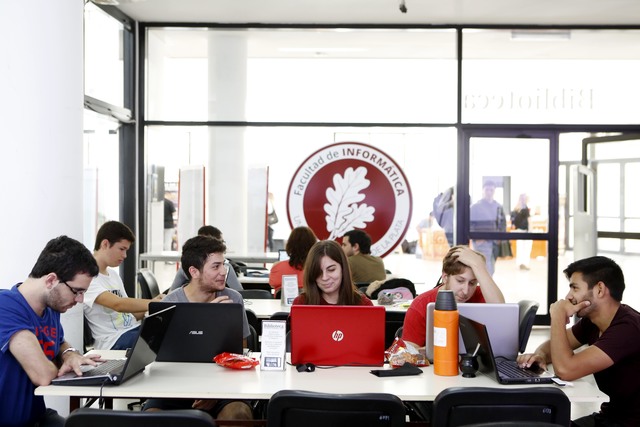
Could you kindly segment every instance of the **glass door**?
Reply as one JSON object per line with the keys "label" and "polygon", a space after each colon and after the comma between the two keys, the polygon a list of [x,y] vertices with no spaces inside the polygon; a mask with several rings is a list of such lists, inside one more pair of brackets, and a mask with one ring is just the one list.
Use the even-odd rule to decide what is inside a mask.
{"label": "glass door", "polygon": [[553,133],[479,130],[466,130],[464,139],[467,167],[458,168],[466,172],[459,180],[459,194],[456,200],[464,206],[457,213],[459,242],[469,244],[487,258],[487,267],[505,296],[506,302],[517,302],[525,299],[537,301],[540,305],[537,315],[548,318],[547,307],[557,294],[557,277],[558,191],[557,143]]}

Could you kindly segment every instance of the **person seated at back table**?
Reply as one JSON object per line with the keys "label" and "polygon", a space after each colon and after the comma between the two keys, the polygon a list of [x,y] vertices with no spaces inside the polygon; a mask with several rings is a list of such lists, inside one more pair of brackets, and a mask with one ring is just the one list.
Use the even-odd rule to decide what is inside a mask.
{"label": "person seated at back table", "polygon": [[92,281],[84,297],[83,311],[94,337],[94,349],[103,349],[124,350],[132,347],[137,338],[141,320],[144,316],[150,302],[154,300],[159,301],[165,296],[161,294],[153,299],[130,298],[127,294],[123,283],[116,268],[122,263],[127,256],[127,252],[135,240],[135,236],[128,226],[118,221],[108,221],[103,224],[97,232],[95,245],[93,253],[99,267],[99,274]]}
{"label": "person seated at back table", "polygon": [[[221,231],[216,227],[209,225],[201,226],[197,234],[203,236],[209,236],[221,240],[224,244],[224,239]],[[175,277],[172,284],[169,289],[169,293],[188,283],[189,279],[183,269],[179,268],[176,273]],[[233,268],[229,268],[227,273],[226,284],[229,288],[237,290],[243,290],[243,287],[239,281],[235,271]]]}
{"label": "person seated at back table", "polygon": [[[181,267],[190,279],[186,285],[177,289],[166,296],[163,302],[180,303],[198,302],[203,303],[235,303],[240,304],[244,307],[243,299],[239,292],[225,286],[226,269],[224,254],[227,248],[222,241],[209,236],[196,236],[186,241],[182,249]],[[196,408],[208,412],[215,418],[230,420],[253,420],[251,405],[243,401],[201,399],[150,399],[145,402],[143,410],[148,411],[153,411]],[[247,317],[243,313],[243,347],[247,345],[246,339],[250,334]]]}
{"label": "person seated at back table", "polygon": [[357,283],[370,283],[377,280],[386,280],[386,272],[382,258],[371,255],[371,237],[365,232],[361,230],[350,230],[342,237],[342,248],[347,256],[352,276],[353,281]]}
{"label": "person seated at back table", "polygon": [[286,243],[285,249],[289,257],[288,260],[276,262],[271,268],[269,274],[269,285],[274,289],[274,295],[282,288],[282,275],[297,275],[298,287],[302,289],[303,283],[303,269],[308,252],[318,239],[311,228],[304,226],[293,228]]}
{"label": "person seated at back table", "polygon": [[457,303],[504,303],[505,299],[502,293],[487,270],[485,258],[482,254],[463,245],[459,245],[451,248],[443,260],[442,269],[442,274],[435,288],[419,295],[412,302],[405,316],[402,335],[403,340],[412,344],[416,347],[424,347],[426,342],[426,311],[428,303],[436,301],[437,293],[441,290],[452,290]]}
{"label": "person seated at back table", "polygon": [[293,305],[352,305],[373,306],[371,300],[359,292],[352,281],[349,264],[346,256],[340,245],[332,240],[324,240],[316,242],[309,252],[305,263],[303,277],[303,292],[293,300]]}
{"label": "person seated at back table", "polygon": [[[565,298],[557,301],[550,306],[550,339],[540,345],[533,354],[518,355],[518,363],[525,368],[535,363],[544,368],[549,363],[553,364],[554,374],[566,381],[572,381],[593,374],[598,388],[609,396],[609,402],[602,403],[600,411],[572,421],[574,427],[634,427],[640,425],[640,329],[640,313],[628,305],[621,303],[625,286],[624,274],[618,264],[606,257],[595,256],[572,262],[563,272],[569,281],[569,291]],[[578,319],[572,327],[567,328],[567,323],[576,314]],[[580,351],[574,351],[584,346]]]}

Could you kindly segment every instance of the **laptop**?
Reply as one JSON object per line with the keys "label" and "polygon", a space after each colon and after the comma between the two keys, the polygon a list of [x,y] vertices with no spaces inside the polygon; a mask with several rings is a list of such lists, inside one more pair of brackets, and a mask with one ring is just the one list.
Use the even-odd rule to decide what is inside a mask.
{"label": "laptop", "polygon": [[293,305],[290,312],[291,328],[291,363],[295,365],[310,363],[323,366],[381,366],[384,362],[385,340],[385,307],[357,306]]}
{"label": "laptop", "polygon": [[169,306],[176,306],[172,322],[157,355],[156,360],[164,362],[198,362],[213,363],[213,358],[222,352],[243,353],[243,329],[244,309],[241,304],[223,303],[185,303],[149,302],[149,313],[154,313],[165,309]]}
{"label": "laptop", "polygon": [[146,366],[156,360],[156,355],[162,344],[175,312],[174,307],[170,306],[143,319],[140,327],[138,336],[132,348],[127,350],[126,358],[109,360],[95,367],[90,365],[83,366],[83,375],[79,376],[72,372],[52,380],[52,385],[76,385],[80,386],[95,385],[118,385],[144,370]]}
{"label": "laptop", "polygon": [[486,375],[494,378],[499,384],[534,384],[553,383],[555,375],[538,367],[526,368],[520,368],[515,359],[511,359],[494,355],[490,339],[485,325],[460,315],[459,326],[466,347],[469,349],[477,349],[479,371]]}
{"label": "laptop", "polygon": [[[486,325],[488,331],[491,337],[495,355],[513,359],[517,356],[519,349],[519,307],[517,303],[505,303],[501,304],[487,303],[461,303],[457,305],[459,314]],[[433,363],[433,327],[435,303],[429,303],[427,307],[426,330],[426,355],[429,361]],[[467,353],[461,334],[459,337],[459,354]]]}
{"label": "laptop", "polygon": [[281,249],[279,250],[278,251],[278,261],[285,261],[289,259],[289,255],[286,250]]}

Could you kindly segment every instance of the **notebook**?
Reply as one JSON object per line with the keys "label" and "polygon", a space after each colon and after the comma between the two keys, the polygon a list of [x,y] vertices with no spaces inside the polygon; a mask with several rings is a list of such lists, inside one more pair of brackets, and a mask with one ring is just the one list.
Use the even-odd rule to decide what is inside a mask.
{"label": "notebook", "polygon": [[223,352],[229,352],[243,354],[243,315],[244,309],[241,304],[225,303],[185,303],[149,302],[149,312],[154,313],[173,305],[177,306],[172,321],[156,359],[163,362],[201,362],[212,363],[215,356]]}
{"label": "notebook", "polygon": [[488,376],[495,378],[498,383],[503,384],[530,384],[553,383],[554,375],[548,371],[535,367],[531,369],[520,368],[515,359],[510,359],[498,356],[494,356],[490,339],[485,325],[460,315],[459,326],[466,347],[470,349],[478,348],[477,354],[478,358],[479,371]]}
{"label": "notebook", "polygon": [[[517,356],[519,348],[519,307],[517,303],[506,303],[502,304],[484,303],[461,303],[457,305],[459,314],[486,325],[488,331],[491,337],[494,348],[495,355],[513,359]],[[426,331],[426,355],[429,361],[433,362],[433,315],[435,308],[435,303],[428,303],[427,308]],[[467,352],[461,335],[459,337],[459,354],[463,354]]]}
{"label": "notebook", "polygon": [[384,364],[385,338],[385,308],[377,306],[333,306],[293,305],[290,312],[291,326],[291,363],[295,365],[309,363],[326,366],[343,366],[347,365],[364,366],[380,366]]}
{"label": "notebook", "polygon": [[70,373],[52,380],[52,385],[76,385],[80,386],[93,385],[118,385],[144,370],[146,366],[154,361],[157,353],[162,344],[174,314],[174,307],[170,306],[143,319],[140,327],[138,336],[132,348],[127,351],[126,358],[109,360],[95,367],[86,365],[82,376]]}

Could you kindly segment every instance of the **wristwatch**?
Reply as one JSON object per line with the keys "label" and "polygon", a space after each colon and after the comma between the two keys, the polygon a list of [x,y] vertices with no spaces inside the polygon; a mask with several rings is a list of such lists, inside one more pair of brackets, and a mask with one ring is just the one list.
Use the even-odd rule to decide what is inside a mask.
{"label": "wristwatch", "polygon": [[76,348],[72,347],[70,347],[66,349],[61,353],[61,357],[65,355],[68,352],[74,352],[79,353],[79,352]]}

